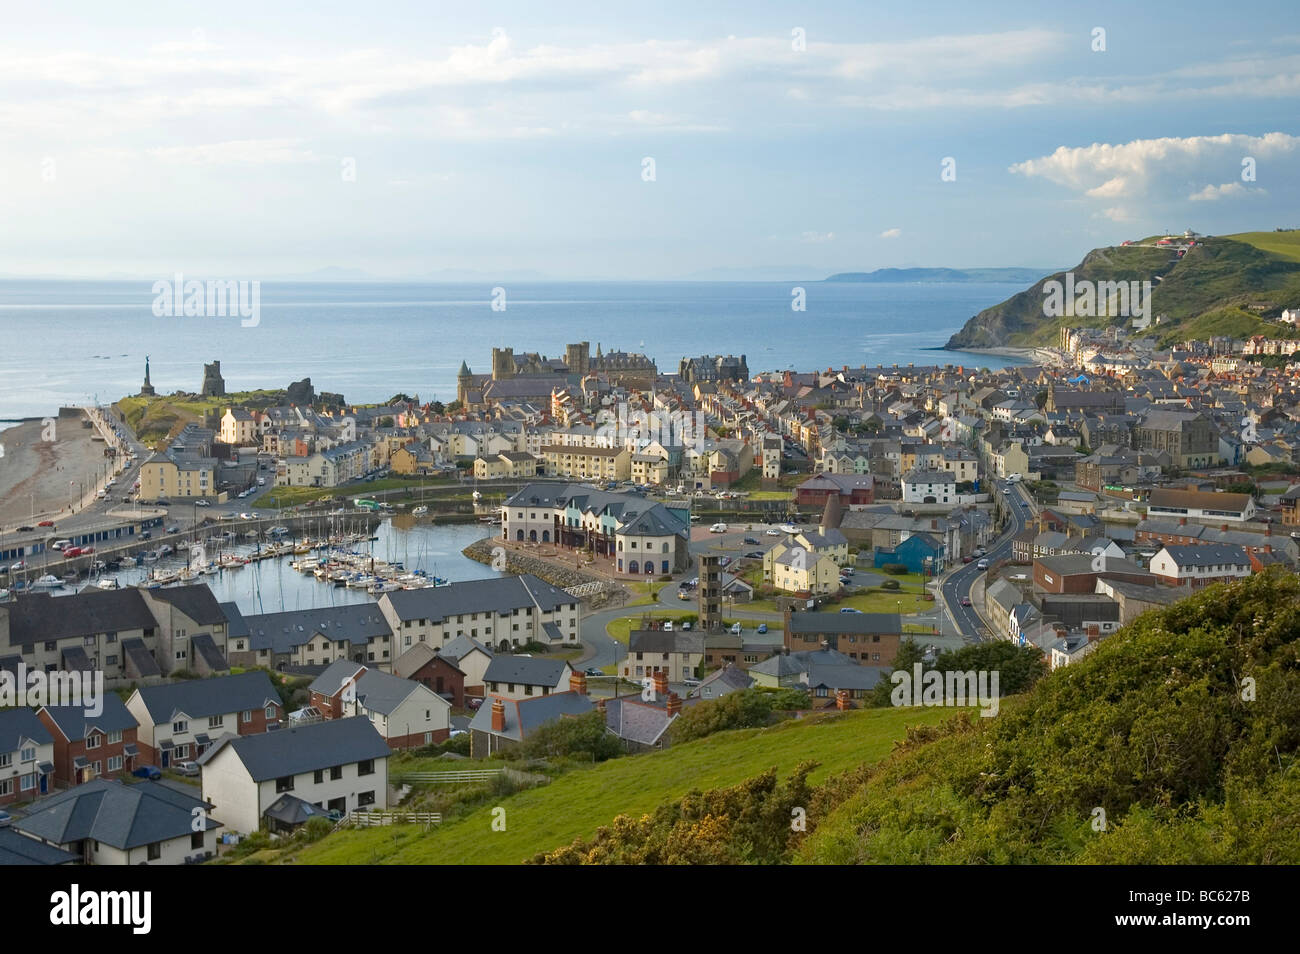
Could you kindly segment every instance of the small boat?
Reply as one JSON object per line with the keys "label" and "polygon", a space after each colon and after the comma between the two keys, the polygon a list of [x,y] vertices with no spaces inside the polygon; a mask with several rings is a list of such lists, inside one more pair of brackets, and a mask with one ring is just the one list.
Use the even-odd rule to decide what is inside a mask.
{"label": "small boat", "polygon": [[167,544],[165,544],[158,548],[158,556],[164,556],[169,555],[175,552],[174,547]]}
{"label": "small boat", "polygon": [[429,508],[426,506],[417,506],[410,512],[415,516],[421,516],[425,515],[429,512]]}
{"label": "small boat", "polygon": [[113,590],[120,589],[120,585],[117,579],[112,577],[108,577],[101,579],[95,584],[99,589],[108,590]]}
{"label": "small boat", "polygon": [[368,588],[368,592],[375,594],[379,594],[391,592],[402,589],[401,585],[393,581],[377,580]]}
{"label": "small boat", "polygon": [[362,574],[349,579],[346,584],[348,588],[367,588],[372,585],[375,581],[374,577]]}
{"label": "small boat", "polygon": [[270,529],[268,533],[273,536],[281,536],[286,535],[290,532],[289,528],[282,526],[278,526]]}
{"label": "small boat", "polygon": [[53,575],[45,574],[31,583],[33,588],[59,588],[63,586],[63,581]]}
{"label": "small boat", "polygon": [[157,562],[160,557],[160,552],[151,550],[142,555],[144,562],[150,563]]}

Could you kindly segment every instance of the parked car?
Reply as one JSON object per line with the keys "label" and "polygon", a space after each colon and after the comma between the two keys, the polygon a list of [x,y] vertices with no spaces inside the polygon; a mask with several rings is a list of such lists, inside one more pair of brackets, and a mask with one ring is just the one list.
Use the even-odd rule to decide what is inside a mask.
{"label": "parked car", "polygon": [[765,535],[772,536],[781,536],[781,531],[774,527],[768,529],[764,531]]}
{"label": "parked car", "polygon": [[12,817],[9,813],[3,810],[0,810],[0,827],[6,827],[11,823]]}
{"label": "parked car", "polygon": [[150,540],[152,537],[152,531],[145,530],[139,535],[139,539],[144,540]]}
{"label": "parked car", "polygon": [[710,527],[709,532],[712,533],[727,533],[727,524],[723,523],[716,523]]}
{"label": "parked car", "polygon": [[756,538],[747,536],[743,538],[743,544],[748,545],[760,545],[760,541]]}
{"label": "parked car", "polygon": [[17,532],[31,532],[35,529],[30,526],[21,526],[17,528]]}
{"label": "parked car", "polygon": [[863,611],[855,608],[845,607],[840,609],[840,614],[862,614]]}
{"label": "parked car", "polygon": [[679,589],[678,596],[679,600],[683,600],[683,601],[691,599],[691,592],[687,589]]}
{"label": "parked car", "polygon": [[757,629],[757,633],[764,634],[768,632],[768,627],[766,623],[761,623]]}
{"label": "parked car", "polygon": [[38,523],[39,527],[49,528],[54,529],[55,525],[54,521],[49,520],[45,520]]}
{"label": "parked car", "polygon": [[61,551],[73,544],[70,539],[55,540],[51,545],[51,549]]}
{"label": "parked car", "polygon": [[681,631],[692,631],[692,624],[689,620],[687,621],[683,621],[680,625]]}
{"label": "parked car", "polygon": [[585,670],[585,675],[590,676],[601,676],[605,675],[599,668],[590,667]]}
{"label": "parked car", "polygon": [[471,697],[467,699],[467,708],[474,710],[479,709],[483,703],[483,697]]}
{"label": "parked car", "polygon": [[668,632],[672,632],[674,627],[672,621],[665,621],[663,624],[663,631]]}
{"label": "parked car", "polygon": [[200,775],[201,770],[198,764],[192,761],[181,761],[173,764],[172,768],[177,773],[185,776],[192,777]]}
{"label": "parked car", "polygon": [[167,527],[165,532],[169,534],[174,534],[180,532],[180,527],[176,525],[172,525]]}
{"label": "parked car", "polygon": [[760,551],[750,551],[745,554],[745,559],[760,560],[764,559],[764,554]]}
{"label": "parked car", "polygon": [[732,625],[730,632],[735,635],[740,635],[743,631],[741,623],[737,622]]}
{"label": "parked car", "polygon": [[143,766],[132,771],[132,776],[140,778],[154,780],[161,778],[161,771],[157,768],[153,766]]}
{"label": "parked car", "polygon": [[974,558],[969,554],[962,557],[962,563],[967,564],[972,563]]}
{"label": "parked car", "polygon": [[210,502],[206,500],[200,499],[195,502],[195,506],[200,507],[210,507]]}

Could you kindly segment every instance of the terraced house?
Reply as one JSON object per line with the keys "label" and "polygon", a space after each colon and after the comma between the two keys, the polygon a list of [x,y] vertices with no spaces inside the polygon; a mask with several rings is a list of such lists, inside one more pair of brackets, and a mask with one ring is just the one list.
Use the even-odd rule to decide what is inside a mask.
{"label": "terraced house", "polygon": [[126,706],[139,725],[138,742],[143,762],[165,768],[176,762],[196,759],[224,736],[258,735],[279,727],[285,717],[284,705],[265,672],[256,671],[218,678],[187,681],[138,689],[128,698]]}
{"label": "terraced house", "polygon": [[25,708],[0,710],[0,807],[19,801],[31,800],[51,790],[54,767],[54,741],[47,728],[31,709]]}
{"label": "terraced house", "polygon": [[279,671],[292,667],[327,665],[341,658],[376,668],[388,668],[400,653],[394,646],[393,631],[375,602],[244,616],[232,601],[220,605],[230,620],[228,645],[232,664],[245,667],[260,666]]}
{"label": "terraced house", "polygon": [[31,670],[74,672],[103,671],[106,686],[155,682],[182,668],[203,676],[229,670],[226,653],[227,618],[207,586],[199,584],[152,590],[132,589],[112,591],[87,590],[73,595],[57,597],[37,592],[0,606],[0,668],[14,669],[20,660]]}
{"label": "terraced house", "polygon": [[419,642],[441,649],[463,636],[495,649],[508,650],[535,641],[552,647],[580,641],[581,605],[574,596],[529,574],[463,582],[439,587],[383,593],[377,608],[394,635],[398,656]]}

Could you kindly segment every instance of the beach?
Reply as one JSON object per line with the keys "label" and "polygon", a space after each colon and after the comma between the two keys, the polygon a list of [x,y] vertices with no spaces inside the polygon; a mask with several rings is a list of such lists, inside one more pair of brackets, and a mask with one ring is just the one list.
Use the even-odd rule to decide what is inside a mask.
{"label": "beach", "polygon": [[0,529],[10,530],[15,527],[67,515],[74,502],[88,492],[93,494],[92,484],[111,459],[104,456],[106,443],[92,439],[97,429],[83,427],[84,415],[28,419],[0,432],[0,447],[4,448],[0,462]]}

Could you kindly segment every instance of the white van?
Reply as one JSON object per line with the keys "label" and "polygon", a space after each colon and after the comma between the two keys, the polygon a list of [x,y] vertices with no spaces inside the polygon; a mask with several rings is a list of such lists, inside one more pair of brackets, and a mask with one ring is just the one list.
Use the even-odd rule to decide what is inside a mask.
{"label": "white van", "polygon": [[728,529],[727,524],[723,523],[716,523],[710,527],[710,533],[726,533]]}
{"label": "white van", "polygon": [[1007,480],[1008,483],[1019,483],[1023,478],[1021,474],[1017,473],[1012,474],[1008,475]]}

